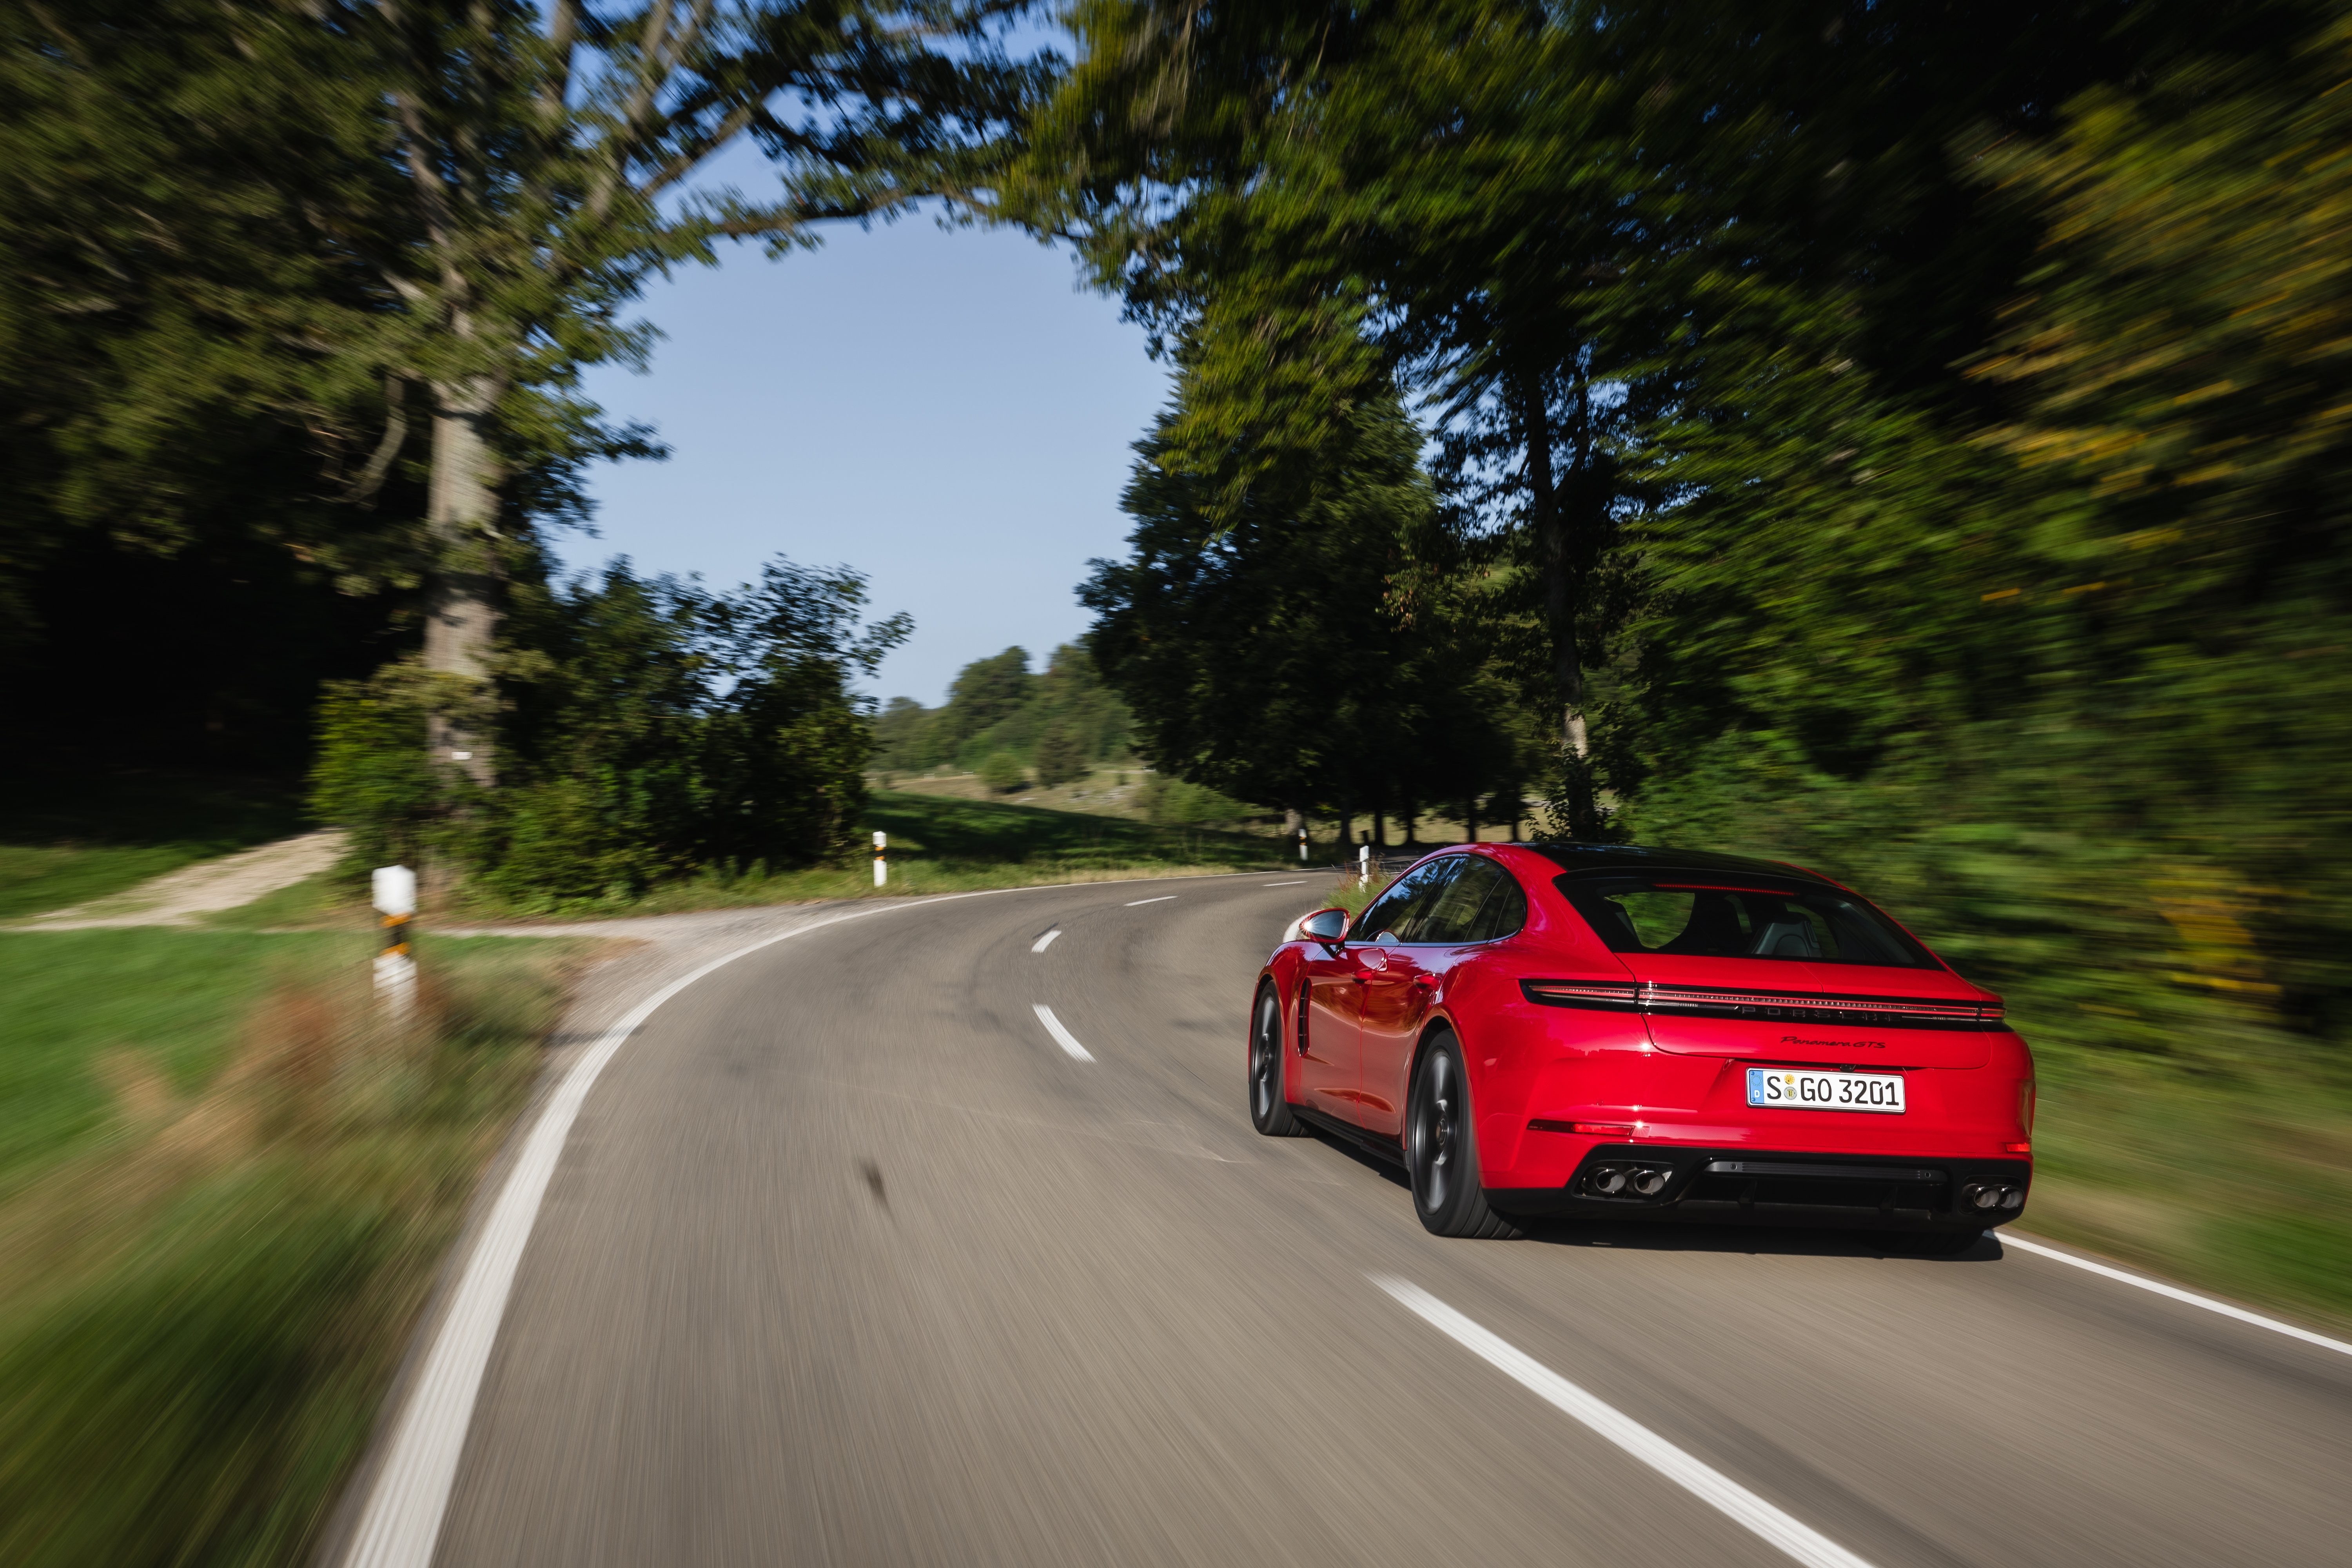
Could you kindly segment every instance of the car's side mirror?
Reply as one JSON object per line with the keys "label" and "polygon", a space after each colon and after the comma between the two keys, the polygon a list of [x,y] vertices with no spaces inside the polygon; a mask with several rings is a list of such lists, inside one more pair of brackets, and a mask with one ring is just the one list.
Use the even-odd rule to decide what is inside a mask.
{"label": "car's side mirror", "polygon": [[1336,945],[1344,940],[1350,919],[1348,910],[1334,907],[1318,910],[1303,918],[1298,928],[1301,937],[1328,944]]}

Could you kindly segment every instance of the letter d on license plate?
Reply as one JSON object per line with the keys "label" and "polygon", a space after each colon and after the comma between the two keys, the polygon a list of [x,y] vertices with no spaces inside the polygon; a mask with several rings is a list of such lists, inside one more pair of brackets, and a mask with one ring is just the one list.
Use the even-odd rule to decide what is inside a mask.
{"label": "letter d on license plate", "polygon": [[1822,1110],[1899,1114],[1906,1110],[1904,1079],[1900,1075],[1811,1071],[1781,1068],[1750,1068],[1747,1070],[1747,1104],[1759,1108]]}

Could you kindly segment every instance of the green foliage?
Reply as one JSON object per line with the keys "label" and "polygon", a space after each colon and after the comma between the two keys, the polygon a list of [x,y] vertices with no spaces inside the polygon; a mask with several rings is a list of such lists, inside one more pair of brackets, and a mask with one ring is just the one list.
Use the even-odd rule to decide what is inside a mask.
{"label": "green foliage", "polygon": [[1090,772],[1090,762],[1082,744],[1072,734],[1067,723],[1056,720],[1041,734],[1034,749],[1034,763],[1040,787],[1051,788],[1085,779]]}
{"label": "green foliage", "polygon": [[1165,773],[1240,798],[1299,810],[1370,811],[1482,795],[1523,777],[1524,753],[1501,714],[1508,705],[1489,664],[1491,641],[1455,612],[1462,597],[1483,591],[1484,579],[1462,584],[1432,569],[1431,550],[1443,550],[1428,481],[1416,464],[1417,436],[1393,395],[1367,404],[1312,447],[1283,447],[1276,433],[1229,444],[1250,477],[1236,489],[1223,474],[1195,468],[1181,434],[1189,423],[1249,416],[1219,405],[1230,395],[1196,372],[1188,346],[1174,404],[1144,442],[1122,505],[1135,521],[1128,560],[1098,562],[1080,597],[1098,616],[1090,641],[1097,660],[1136,711],[1142,747]]}
{"label": "green foliage", "polygon": [[425,747],[426,720],[444,684],[410,663],[391,666],[369,680],[330,683],[319,705],[310,805],[317,819],[342,826],[349,836],[348,865],[357,868],[422,864],[442,816],[446,782],[430,763]]}
{"label": "green foliage", "polygon": [[1169,775],[1156,774],[1144,786],[1142,800],[1147,820],[1157,824],[1183,825],[1236,822],[1252,814],[1249,805],[1215,790]]}
{"label": "green foliage", "polygon": [[1046,737],[1056,736],[1061,780],[1084,777],[1085,765],[1125,753],[1133,720],[1122,701],[1105,686],[1090,655],[1081,647],[1057,647],[1045,673],[1032,674],[1025,651],[1016,647],[966,666],[952,683],[948,703],[933,710],[905,698],[893,698],[874,723],[877,765],[911,773],[946,764],[976,771],[993,752],[1003,752],[1021,761],[1034,761]]}
{"label": "green foliage", "polygon": [[2009,4],[1496,5],[1482,0],[1417,0],[1370,8],[1289,3],[1168,16],[1144,0],[1090,0],[1072,15],[1088,50],[1038,121],[1009,210],[1080,242],[1095,277],[1172,343],[1207,416],[1158,429],[1163,464],[1194,473],[1201,537],[1247,539],[1252,509],[1295,452],[1359,416],[1374,371],[1418,398],[1452,549],[1419,547],[1389,598],[1475,629],[1506,701],[1541,732],[1584,707],[1594,748],[1551,788],[1557,829],[1591,834],[1595,789],[1617,797],[1613,832],[1797,859],[1882,896],[1969,973],[2006,992],[2053,1084],[2062,1179],[2177,1193],[2190,1184],[2133,1096],[2168,1107],[2178,1147],[2258,1146],[2287,1173],[2235,1183],[2231,1200],[2270,1215],[2231,1263],[2208,1240],[2050,1210],[2074,1234],[2314,1300],[2325,1294],[2290,1258],[2342,1253],[2341,1177],[2279,1152],[2306,1133],[2263,1125],[2340,1092],[2352,1030],[2352,28],[2339,6]]}
{"label": "green foliage", "polygon": [[903,793],[876,795],[867,809],[867,822],[888,832],[894,866],[892,891],[897,891],[901,868],[916,879],[937,873],[940,881],[910,883],[917,886],[1004,886],[1068,876],[1134,875],[1186,867],[1261,868],[1280,864],[1280,847],[1262,836],[1181,824],[1168,825],[1014,804]]}
{"label": "green foliage", "polygon": [[[1024,0],[599,7],[525,0],[93,1],[0,8],[0,723],[24,743],[112,757],[298,767],[320,681],[357,679],[418,635],[420,588],[495,607],[494,569],[530,555],[541,529],[585,520],[584,469],[597,460],[659,455],[646,429],[610,421],[579,392],[584,367],[642,363],[654,331],[628,314],[648,281],[749,239],[778,254],[814,244],[827,220],[866,220],[988,187],[1014,117],[1058,62],[1008,54],[1004,36]],[[781,176],[764,197],[698,180],[709,162],[749,136]]]}
{"label": "green foliage", "polygon": [[1000,751],[989,753],[982,762],[977,771],[982,784],[991,790],[1002,794],[1014,793],[1025,787],[1028,781],[1027,773],[1019,759],[1008,752]]}
{"label": "green foliage", "polygon": [[[1906,405],[1861,373],[1794,374],[1769,432],[1725,423],[1694,444],[1706,490],[1640,528],[1652,591],[1635,636],[1616,760],[1634,833],[1796,855],[1887,896],[1968,971],[2009,992],[2037,1040],[2164,1054],[2208,1071],[2304,1073],[2337,1056],[2352,1015],[2352,910],[2341,889],[2352,852],[2352,802],[2341,760],[2352,752],[2352,579],[2345,486],[2352,397],[2352,270],[2322,235],[2352,197],[2344,92],[2352,59],[2340,26],[2263,68],[2197,61],[2159,75],[2135,97],[2106,88],[2081,98],[2046,140],[2004,146],[1982,163],[1991,196],[2047,233],[2000,332],[1970,363],[1974,381],[2000,395],[1999,419],[1979,425]],[[1807,473],[1805,451],[1844,444]]]}
{"label": "green foliage", "polygon": [[866,705],[847,684],[908,634],[903,616],[859,629],[864,580],[847,570],[819,572],[777,560],[758,583],[721,595],[669,578],[642,580],[618,561],[597,578],[519,591],[499,685],[507,710],[499,789],[480,792],[428,763],[422,738],[427,712],[456,710],[445,678],[398,668],[366,684],[335,688],[322,708],[312,810],[352,831],[354,866],[442,855],[508,902],[526,906],[637,897],[653,885],[720,865],[803,866],[846,849],[858,826],[869,738]]}

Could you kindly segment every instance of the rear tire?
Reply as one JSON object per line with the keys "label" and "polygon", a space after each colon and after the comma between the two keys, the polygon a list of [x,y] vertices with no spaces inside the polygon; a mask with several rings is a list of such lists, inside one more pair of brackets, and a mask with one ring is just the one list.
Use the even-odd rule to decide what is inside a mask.
{"label": "rear tire", "polygon": [[1417,1068],[1409,1097],[1405,1131],[1407,1163],[1416,1213],[1426,1229],[1441,1237],[1496,1240],[1519,1237],[1520,1229],[1488,1206],[1479,1182],[1479,1166],[1466,1079],[1457,1044],[1449,1033],[1430,1041]]}
{"label": "rear tire", "polygon": [[1254,1011],[1248,1061],[1248,1091],[1252,1121],[1257,1132],[1271,1137],[1305,1136],[1309,1130],[1293,1111],[1286,1098],[1287,1057],[1279,994],[1270,983],[1260,987]]}

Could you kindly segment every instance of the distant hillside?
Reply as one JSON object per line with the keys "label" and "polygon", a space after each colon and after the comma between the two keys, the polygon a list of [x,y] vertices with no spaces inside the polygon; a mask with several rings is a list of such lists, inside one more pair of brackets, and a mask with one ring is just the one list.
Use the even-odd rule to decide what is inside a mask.
{"label": "distant hillside", "polygon": [[1055,650],[1044,673],[1032,673],[1028,653],[1017,647],[966,666],[952,683],[948,702],[933,710],[905,697],[893,698],[874,721],[876,750],[871,766],[887,772],[913,773],[943,766],[987,773],[993,759],[998,772],[1033,770],[1046,786],[1084,776],[1091,763],[1128,757],[1133,720],[1126,705],[1106,687],[1084,648],[1066,644]]}

